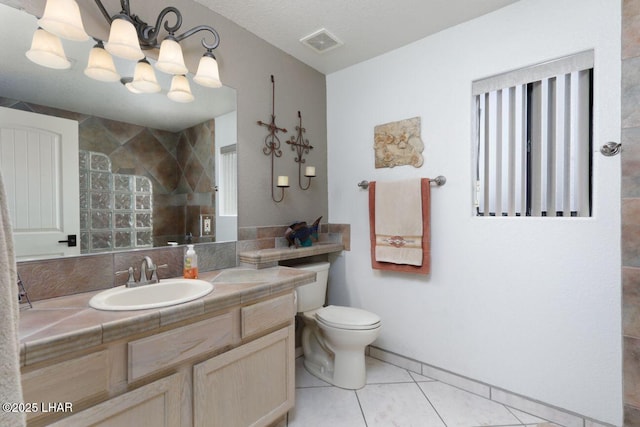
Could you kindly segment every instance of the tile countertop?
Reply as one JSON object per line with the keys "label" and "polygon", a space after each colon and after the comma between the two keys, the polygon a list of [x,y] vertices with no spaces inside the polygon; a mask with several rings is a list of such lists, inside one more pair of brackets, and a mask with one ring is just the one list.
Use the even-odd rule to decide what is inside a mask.
{"label": "tile countertop", "polygon": [[199,278],[214,283],[214,289],[211,293],[196,300],[177,305],[154,309],[131,311],[103,311],[94,309],[89,306],[89,299],[100,291],[89,292],[34,302],[32,308],[21,311],[19,324],[20,350],[21,366],[27,366],[73,352],[119,340],[139,333],[146,332],[203,315],[253,301],[312,282],[316,273],[278,266],[259,270],[249,269],[240,267],[201,273]]}

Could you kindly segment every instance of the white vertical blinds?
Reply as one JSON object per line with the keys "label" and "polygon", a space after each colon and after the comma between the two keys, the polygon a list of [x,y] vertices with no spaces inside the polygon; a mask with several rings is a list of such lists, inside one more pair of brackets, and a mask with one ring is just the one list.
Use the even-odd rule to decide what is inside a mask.
{"label": "white vertical blinds", "polygon": [[476,126],[476,205],[478,216],[590,216],[591,158],[591,84],[594,52],[590,51],[475,82],[473,88],[477,121]]}
{"label": "white vertical blinds", "polygon": [[237,157],[236,144],[232,145],[226,146],[220,148],[220,177],[219,192],[220,214],[226,216],[237,216]]}

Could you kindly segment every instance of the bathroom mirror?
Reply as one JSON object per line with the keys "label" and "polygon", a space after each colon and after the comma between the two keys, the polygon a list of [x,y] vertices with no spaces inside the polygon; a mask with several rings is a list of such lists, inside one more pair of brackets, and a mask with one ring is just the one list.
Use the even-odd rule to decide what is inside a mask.
{"label": "bathroom mirror", "polygon": [[[132,94],[119,82],[105,83],[91,79],[84,75],[88,54],[95,41],[79,42],[63,41],[65,52],[72,64],[69,70],[58,70],[42,67],[28,60],[24,54],[30,47],[33,34],[37,27],[36,17],[0,3],[0,51],[3,57],[0,73],[0,106],[77,120],[79,124],[80,190],[79,204],[81,228],[88,232],[84,238],[82,253],[129,249],[136,246],[165,245],[170,241],[184,243],[191,235],[194,242],[237,240],[237,206],[235,194],[219,201],[217,174],[222,173],[216,161],[221,148],[224,155],[234,151],[236,140],[236,89],[224,87],[217,89],[205,88],[189,80],[195,102],[183,104],[171,101],[165,96],[171,84],[171,76],[155,71],[162,91],[156,94]],[[105,178],[105,182],[125,182],[128,175],[134,192],[128,202],[135,211],[137,202],[143,199],[152,217],[138,216],[134,213],[124,221],[131,225],[152,225],[153,234],[140,233],[140,245],[136,245],[135,233],[116,242],[117,236],[112,232],[110,240],[100,240],[98,235],[106,236],[107,227],[120,227],[115,210],[119,202],[111,194],[105,206],[92,206],[91,195],[82,196],[83,163],[92,162],[98,170],[84,170],[85,174],[109,172],[115,175]],[[132,77],[135,63],[114,58],[121,77]],[[141,188],[151,196],[145,199],[135,194],[135,182],[141,182]],[[101,222],[91,208],[96,208],[105,220],[98,233],[93,225]],[[226,161],[224,167],[228,178],[229,169],[235,173],[235,165]],[[224,206],[224,216],[220,216],[219,202]],[[127,238],[132,239],[130,248],[126,242]]]}

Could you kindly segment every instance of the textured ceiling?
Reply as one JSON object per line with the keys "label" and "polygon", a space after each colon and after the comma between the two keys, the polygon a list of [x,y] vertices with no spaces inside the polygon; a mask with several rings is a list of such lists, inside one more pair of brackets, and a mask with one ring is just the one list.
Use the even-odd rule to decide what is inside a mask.
{"label": "textured ceiling", "polygon": [[[518,0],[267,0],[195,0],[222,15],[263,39],[324,74],[328,74],[387,52],[447,28],[472,19],[513,3]],[[298,40],[324,27],[341,40],[345,45],[319,55]]]}

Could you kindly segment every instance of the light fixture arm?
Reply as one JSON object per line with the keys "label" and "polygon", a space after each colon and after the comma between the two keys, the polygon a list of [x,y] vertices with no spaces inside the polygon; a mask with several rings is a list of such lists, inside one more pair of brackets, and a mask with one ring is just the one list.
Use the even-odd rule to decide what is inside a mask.
{"label": "light fixture arm", "polygon": [[128,15],[131,15],[130,10],[130,5],[129,0],[120,0],[122,11]]}
{"label": "light fixture arm", "polygon": [[154,28],[140,19],[137,15],[133,15],[134,25],[138,32],[139,38],[141,41],[141,45],[147,45],[151,47],[158,47],[159,45],[157,38],[164,19],[169,13],[173,13],[177,19],[175,25],[170,26],[168,20],[164,22],[164,28],[168,33],[169,37],[175,38],[174,35],[177,30],[182,26],[182,16],[179,10],[174,7],[170,6],[163,9],[158,16]]}
{"label": "light fixture arm", "polygon": [[[162,26],[168,32],[168,36],[179,42],[201,31],[209,31],[213,36],[213,42],[208,44],[204,37],[201,42],[207,53],[211,54],[212,50],[218,47],[220,42],[220,38],[217,32],[213,27],[206,25],[198,25],[178,35],[174,34],[180,29],[183,20],[181,12],[175,7],[171,6],[164,8],[157,17],[155,26],[151,26],[137,16],[131,13],[129,0],[121,0],[121,12],[117,15],[113,17],[109,14],[101,0],[95,0],[96,4],[108,23],[110,24],[116,16],[123,17],[131,21],[136,29],[142,49],[148,49],[159,48],[158,36]],[[169,25],[169,21],[165,19],[168,14],[174,14],[177,22],[173,25]]]}
{"label": "light fixture arm", "polygon": [[[103,16],[109,24],[110,26],[112,22],[112,18],[110,14],[109,14],[104,6],[100,0],[95,0],[96,4]],[[121,4],[124,12],[124,1],[126,0],[121,0]]]}
{"label": "light fixture arm", "polygon": [[209,31],[213,35],[214,41],[210,44],[206,42],[206,38],[203,37],[201,41],[202,46],[206,48],[208,53],[217,48],[220,43],[220,39],[219,35],[215,29],[209,26],[205,25],[199,25],[175,37],[176,41],[180,42],[181,40],[185,39],[198,32],[203,31]]}

